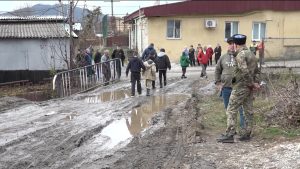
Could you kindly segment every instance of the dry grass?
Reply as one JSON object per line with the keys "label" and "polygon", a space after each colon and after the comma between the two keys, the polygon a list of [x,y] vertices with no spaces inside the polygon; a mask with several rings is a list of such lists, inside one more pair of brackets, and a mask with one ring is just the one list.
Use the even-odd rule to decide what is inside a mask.
{"label": "dry grass", "polygon": [[46,83],[44,84],[29,85],[19,86],[4,86],[0,88],[1,91],[0,96],[0,97],[11,96],[17,96],[24,95],[31,92],[43,92],[51,95],[52,89],[51,83]]}
{"label": "dry grass", "polygon": [[[261,95],[257,95],[254,102],[254,129],[253,134],[254,132],[255,137],[263,139],[276,139],[284,137],[285,138],[292,138],[300,136],[300,129],[295,126],[290,126],[288,127],[276,124],[270,124],[269,120],[266,117],[267,114],[274,111],[274,107],[278,104],[278,99],[283,99],[281,95],[277,95],[278,93],[278,87],[283,86],[288,83],[290,78],[286,75],[280,76],[282,75],[276,75],[277,79],[272,79],[274,83],[272,84],[275,86],[268,86],[270,90],[270,95],[266,97],[262,97]],[[222,99],[215,94],[211,96],[205,96],[198,105],[202,112],[204,112],[203,123],[204,127],[211,132],[215,132],[218,133],[223,132],[226,128],[226,118],[225,111]],[[285,95],[292,95],[287,93],[285,91]],[[284,116],[283,118],[289,118]],[[291,110],[290,108],[286,110]],[[284,120],[280,120],[281,122]],[[300,111],[300,109],[297,110]]]}

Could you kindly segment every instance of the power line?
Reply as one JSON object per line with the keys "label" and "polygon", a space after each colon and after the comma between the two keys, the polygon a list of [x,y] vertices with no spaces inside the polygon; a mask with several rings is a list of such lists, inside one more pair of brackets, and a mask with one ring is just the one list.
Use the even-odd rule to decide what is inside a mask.
{"label": "power line", "polygon": [[[110,8],[112,6],[102,5],[86,5],[86,6],[95,7],[99,6],[102,7],[106,7]],[[140,7],[138,5],[134,6],[129,5],[131,6],[121,5],[117,5],[113,7]],[[83,6],[85,5],[76,5],[79,6]]]}

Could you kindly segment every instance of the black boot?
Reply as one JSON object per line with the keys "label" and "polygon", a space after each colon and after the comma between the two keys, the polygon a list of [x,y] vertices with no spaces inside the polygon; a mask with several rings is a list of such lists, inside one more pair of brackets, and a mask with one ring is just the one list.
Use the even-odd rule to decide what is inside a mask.
{"label": "black boot", "polygon": [[251,139],[250,135],[243,135],[238,138],[240,141],[249,141]]}
{"label": "black boot", "polygon": [[238,139],[241,141],[249,141],[251,138],[251,132],[249,132],[241,130],[240,135],[239,133],[240,137]]}
{"label": "black boot", "polygon": [[153,89],[157,88],[155,86],[155,81],[152,81],[152,89]]}
{"label": "black boot", "polygon": [[217,142],[226,143],[234,143],[234,136],[229,134],[222,134],[218,139],[217,137]]}
{"label": "black boot", "polygon": [[165,82],[164,80],[164,86],[168,85],[167,84],[166,80]]}
{"label": "black boot", "polygon": [[146,94],[146,96],[150,96],[150,89],[147,89]]}
{"label": "black boot", "polygon": [[163,88],[163,86],[161,82],[160,84],[160,88]]}

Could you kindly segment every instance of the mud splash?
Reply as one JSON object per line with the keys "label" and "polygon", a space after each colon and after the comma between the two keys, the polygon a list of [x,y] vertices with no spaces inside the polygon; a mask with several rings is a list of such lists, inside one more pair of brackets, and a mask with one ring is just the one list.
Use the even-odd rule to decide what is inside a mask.
{"label": "mud splash", "polygon": [[154,115],[156,113],[160,111],[170,105],[175,105],[187,99],[189,95],[162,95],[158,96],[153,96],[149,97],[149,101],[139,107],[135,108],[128,112],[131,116],[120,120],[115,121],[103,129],[101,134],[107,137],[109,137],[109,141],[103,146],[106,148],[112,148],[122,142],[128,139],[128,138],[137,137],[150,126],[151,119]]}

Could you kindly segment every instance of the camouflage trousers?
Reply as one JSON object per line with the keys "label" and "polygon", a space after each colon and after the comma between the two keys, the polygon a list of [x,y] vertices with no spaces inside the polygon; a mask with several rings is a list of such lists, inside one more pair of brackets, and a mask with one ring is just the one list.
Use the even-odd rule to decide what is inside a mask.
{"label": "camouflage trousers", "polygon": [[226,133],[230,135],[234,135],[236,132],[237,116],[238,110],[242,105],[243,107],[244,112],[245,124],[244,128],[240,133],[241,135],[250,134],[251,134],[252,129],[253,125],[253,99],[254,101],[253,91],[247,87],[241,87],[233,90],[230,97],[229,102],[226,113],[227,117],[227,126]]}

